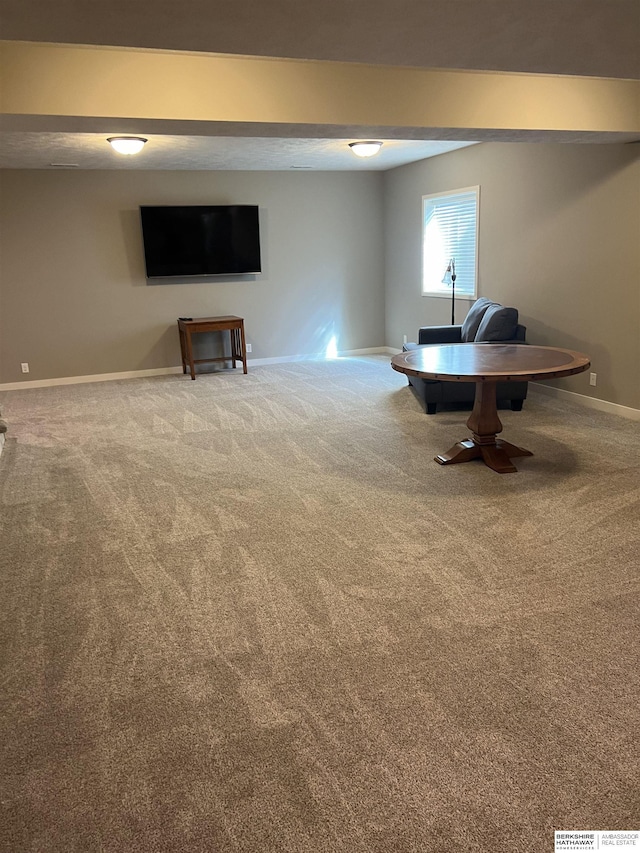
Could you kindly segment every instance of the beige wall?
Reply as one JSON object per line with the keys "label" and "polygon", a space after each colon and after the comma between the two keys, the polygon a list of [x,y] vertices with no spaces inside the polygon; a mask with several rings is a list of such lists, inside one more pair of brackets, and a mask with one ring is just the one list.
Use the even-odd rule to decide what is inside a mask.
{"label": "beige wall", "polygon": [[[180,364],[175,317],[233,313],[244,316],[255,359],[320,353],[335,333],[341,350],[381,346],[401,347],[403,334],[414,340],[419,325],[449,322],[449,300],[420,297],[421,194],[480,184],[479,293],[517,307],[531,343],[565,346],[589,353],[598,376],[597,388],[589,387],[587,374],[560,380],[553,385],[640,410],[640,147],[636,145],[543,145],[489,143],[457,151],[385,173],[187,172],[100,172],[6,171],[1,175],[0,383],[166,367]],[[148,285],[145,280],[138,212],[140,203],[258,203],[261,210],[264,270],[261,276],[193,283]],[[462,320],[469,303],[460,302],[456,314]],[[22,361],[30,362],[30,375],[19,373]]]}
{"label": "beige wall", "polygon": [[[340,351],[384,345],[382,178],[379,173],[193,172],[6,171],[1,176],[0,383],[168,367],[181,363],[175,319],[179,316],[206,316],[231,313],[243,316],[254,359],[324,352],[331,336],[335,334]],[[146,284],[139,218],[139,204],[247,203],[260,205],[263,274],[184,284]],[[20,362],[30,362],[30,375],[20,373]]]}
{"label": "beige wall", "polygon": [[[385,172],[386,290],[386,345],[401,348],[404,333],[415,341],[418,326],[450,322],[450,300],[420,296],[421,195],[480,184],[479,294],[518,307],[530,343],[571,348],[588,353],[598,377],[597,388],[590,387],[588,373],[554,382],[555,386],[640,410],[640,145],[564,145],[486,143]],[[456,317],[461,322],[470,303],[459,301]]]}

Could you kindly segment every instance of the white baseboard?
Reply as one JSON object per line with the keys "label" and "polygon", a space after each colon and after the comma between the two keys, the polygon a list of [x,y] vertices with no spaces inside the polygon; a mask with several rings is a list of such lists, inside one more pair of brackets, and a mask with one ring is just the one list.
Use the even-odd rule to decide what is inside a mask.
{"label": "white baseboard", "polygon": [[39,380],[31,380],[0,384],[0,391],[19,390],[65,385],[107,381],[154,376],[171,374],[182,373],[182,366],[173,367],[100,374],[54,378]]}
{"label": "white baseboard", "polygon": [[[22,390],[63,385],[120,380],[182,373],[182,366],[112,373],[25,381],[0,384],[0,391]],[[530,389],[535,392],[558,398],[564,398],[582,406],[636,420],[640,420],[640,410],[558,388],[531,382]],[[251,359],[247,361],[248,367],[309,360],[326,360],[326,353],[309,354]],[[393,355],[403,351],[397,348],[380,346],[339,352],[339,357],[349,357],[365,355],[384,354]]]}
{"label": "white baseboard", "polygon": [[[38,380],[30,380],[0,384],[0,391],[23,390],[64,385],[120,380],[182,373],[182,366],[110,373],[63,377]],[[267,358],[247,359],[247,367],[310,360],[326,360],[326,353],[317,353]],[[341,351],[337,356],[344,357],[385,353],[390,348],[380,347],[374,347],[345,351]]]}
{"label": "white baseboard", "polygon": [[640,410],[606,401],[569,391],[565,389],[544,385],[539,383],[531,382],[530,389],[537,393],[545,394],[545,395],[568,400],[584,407],[617,415],[634,420],[640,420]]}
{"label": "white baseboard", "polygon": [[[249,359],[247,361],[248,366],[267,365],[282,363],[288,363],[301,361],[320,360],[322,361],[329,360],[325,352],[320,353],[273,357]],[[336,357],[350,357],[386,353],[388,348],[384,347],[373,347],[351,350],[340,351]]]}

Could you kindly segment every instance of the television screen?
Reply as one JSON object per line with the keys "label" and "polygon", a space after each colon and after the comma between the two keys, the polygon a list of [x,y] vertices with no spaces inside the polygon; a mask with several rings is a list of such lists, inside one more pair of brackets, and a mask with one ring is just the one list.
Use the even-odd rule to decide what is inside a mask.
{"label": "television screen", "polygon": [[258,211],[258,205],[215,205],[211,206],[141,206],[141,220],[147,277],[192,276],[251,273],[261,272],[261,262]]}

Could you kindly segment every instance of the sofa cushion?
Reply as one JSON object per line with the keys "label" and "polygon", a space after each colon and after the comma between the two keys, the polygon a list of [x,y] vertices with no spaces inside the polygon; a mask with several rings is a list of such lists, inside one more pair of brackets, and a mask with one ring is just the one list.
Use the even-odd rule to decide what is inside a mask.
{"label": "sofa cushion", "polygon": [[461,338],[461,342],[474,342],[478,328],[488,307],[494,304],[491,300],[484,297],[479,297],[471,307],[462,325]]}
{"label": "sofa cushion", "polygon": [[486,307],[484,314],[476,332],[475,341],[480,342],[493,342],[510,340],[514,338],[516,334],[516,328],[518,324],[518,310],[514,308],[505,307],[497,303],[493,303]]}

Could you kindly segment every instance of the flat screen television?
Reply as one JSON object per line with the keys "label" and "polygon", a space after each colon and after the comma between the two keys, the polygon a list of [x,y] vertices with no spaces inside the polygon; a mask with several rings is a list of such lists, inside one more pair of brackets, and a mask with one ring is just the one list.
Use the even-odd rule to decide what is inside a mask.
{"label": "flat screen television", "polygon": [[200,205],[196,206],[140,206],[144,251],[147,277],[198,276],[229,274],[255,273],[261,271],[261,262],[258,205]]}

